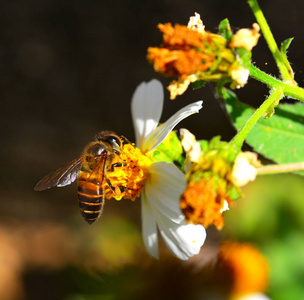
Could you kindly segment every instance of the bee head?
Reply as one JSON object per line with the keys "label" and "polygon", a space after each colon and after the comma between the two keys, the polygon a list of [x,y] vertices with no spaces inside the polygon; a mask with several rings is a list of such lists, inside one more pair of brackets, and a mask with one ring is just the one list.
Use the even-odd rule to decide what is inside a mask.
{"label": "bee head", "polygon": [[101,131],[96,137],[97,140],[101,142],[105,142],[111,145],[114,151],[120,152],[121,144],[121,140],[118,135],[111,131]]}

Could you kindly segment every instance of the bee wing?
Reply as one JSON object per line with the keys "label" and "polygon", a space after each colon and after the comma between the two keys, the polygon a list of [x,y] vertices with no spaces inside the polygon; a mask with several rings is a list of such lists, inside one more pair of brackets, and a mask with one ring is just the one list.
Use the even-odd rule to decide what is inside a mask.
{"label": "bee wing", "polygon": [[88,178],[86,179],[84,185],[83,183],[83,187],[84,189],[88,188],[86,186],[87,182],[88,184],[92,183],[102,188],[104,181],[105,177],[106,157],[101,156],[96,164],[94,168],[91,172]]}
{"label": "bee wing", "polygon": [[62,187],[70,184],[75,181],[78,176],[79,171],[82,164],[82,157],[80,157],[62,166],[56,170],[47,175],[42,179],[38,182],[34,188],[35,191],[41,191],[55,186],[60,187]]}

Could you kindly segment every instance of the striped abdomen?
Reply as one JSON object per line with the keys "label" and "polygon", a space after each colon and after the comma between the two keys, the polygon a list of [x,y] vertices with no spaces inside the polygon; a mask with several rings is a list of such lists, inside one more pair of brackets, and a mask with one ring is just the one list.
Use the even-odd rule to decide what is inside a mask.
{"label": "striped abdomen", "polygon": [[102,211],[104,203],[103,186],[102,178],[97,178],[101,176],[94,175],[90,173],[81,170],[79,173],[78,186],[78,194],[79,204],[82,215],[86,221],[90,224],[94,222],[100,215]]}

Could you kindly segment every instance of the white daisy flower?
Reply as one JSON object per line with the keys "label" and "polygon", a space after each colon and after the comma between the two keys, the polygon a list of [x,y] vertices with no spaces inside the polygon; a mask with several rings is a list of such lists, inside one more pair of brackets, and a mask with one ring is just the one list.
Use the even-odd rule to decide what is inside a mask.
{"label": "white daisy flower", "polygon": [[[186,182],[185,175],[175,166],[167,162],[153,162],[148,167],[148,175],[143,190],[141,191],[142,211],[142,231],[144,243],[150,255],[156,258],[159,258],[157,227],[171,253],[180,259],[185,260],[199,253],[201,247],[204,243],[206,236],[205,228],[201,225],[185,224],[185,218],[180,208],[180,196],[186,188]],[[137,147],[146,155],[159,145],[179,122],[190,115],[198,112],[202,106],[202,100],[189,105],[180,110],[164,123],[158,126],[163,107],[163,102],[164,94],[162,84],[157,80],[154,79],[147,83],[143,82],[136,89],[133,95],[131,106],[132,116],[135,129]]]}

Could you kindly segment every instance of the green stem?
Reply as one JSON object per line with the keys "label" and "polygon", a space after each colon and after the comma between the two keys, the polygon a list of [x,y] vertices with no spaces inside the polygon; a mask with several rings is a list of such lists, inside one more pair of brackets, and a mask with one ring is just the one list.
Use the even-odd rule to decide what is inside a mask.
{"label": "green stem", "polygon": [[241,129],[234,137],[230,142],[231,145],[235,145],[236,147],[241,148],[243,143],[244,143],[245,139],[249,132],[256,123],[262,116],[273,103],[277,102],[283,97],[283,93],[282,89],[278,88],[279,89],[274,89],[272,90],[270,95],[263,103],[254,113],[247,121],[243,127]]}
{"label": "green stem", "polygon": [[257,2],[257,0],[248,0],[248,4],[249,4],[261,28],[261,30],[267,43],[270,50],[275,60],[281,74],[282,78],[284,82],[294,83],[293,76],[289,71],[285,64],[284,60],[280,52],[267,22]]}
{"label": "green stem", "polygon": [[285,83],[265,73],[259,69],[252,65],[251,64],[249,69],[250,73],[250,76],[255,79],[266,84],[271,88],[281,88],[285,96],[291,97],[298,100],[303,101],[304,101],[304,89],[299,87],[295,85],[291,85],[287,83]]}
{"label": "green stem", "polygon": [[257,169],[258,173],[258,175],[267,175],[272,174],[285,173],[297,171],[304,170],[304,162],[301,162],[297,163],[292,163],[273,165],[269,165],[263,166]]}

